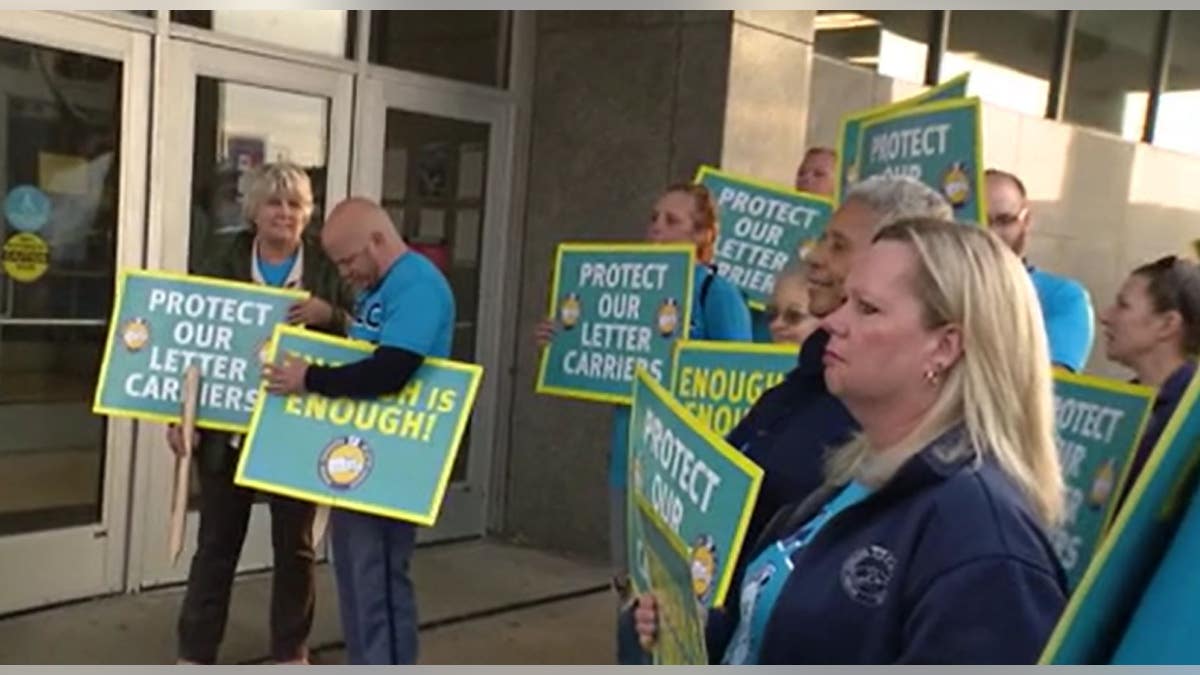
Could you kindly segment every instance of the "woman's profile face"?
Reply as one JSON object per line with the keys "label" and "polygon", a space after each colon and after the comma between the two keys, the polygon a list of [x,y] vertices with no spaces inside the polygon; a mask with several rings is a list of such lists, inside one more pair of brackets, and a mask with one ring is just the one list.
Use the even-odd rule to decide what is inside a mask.
{"label": "woman's profile face", "polygon": [[691,196],[682,192],[669,192],[662,195],[654,205],[647,228],[646,238],[648,242],[663,244],[693,243],[699,245],[701,241],[701,236],[697,229],[694,217],[694,201]]}
{"label": "woman's profile face", "polygon": [[1149,292],[1149,280],[1141,274],[1132,274],[1126,280],[1119,291],[1114,303],[1099,316],[1103,330],[1107,359],[1130,367],[1142,355],[1150,351],[1163,340],[1165,319],[1164,314],[1155,311]]}
{"label": "woman's profile face", "polygon": [[831,392],[847,401],[879,402],[898,401],[931,386],[924,375],[936,364],[941,332],[925,328],[921,303],[914,292],[918,261],[909,244],[883,240],[872,245],[852,268],[846,280],[847,301],[821,323],[831,334],[824,357],[826,382]]}

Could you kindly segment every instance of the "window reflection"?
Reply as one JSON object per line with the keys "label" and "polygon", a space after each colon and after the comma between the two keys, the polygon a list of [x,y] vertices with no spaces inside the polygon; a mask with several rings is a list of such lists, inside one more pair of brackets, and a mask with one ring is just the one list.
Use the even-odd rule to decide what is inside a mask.
{"label": "window reflection", "polygon": [[819,10],[815,19],[815,46],[818,53],[872,69],[883,75],[916,83],[923,81],[928,51],[932,13],[927,11]]}

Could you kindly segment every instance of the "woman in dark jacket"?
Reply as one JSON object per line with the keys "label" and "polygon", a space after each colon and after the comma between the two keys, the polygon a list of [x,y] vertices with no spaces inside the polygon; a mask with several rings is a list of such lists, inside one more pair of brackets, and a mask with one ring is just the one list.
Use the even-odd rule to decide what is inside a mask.
{"label": "woman in dark jacket", "polygon": [[[235,235],[226,250],[201,260],[194,274],[288,288],[302,288],[312,293],[309,299],[291,308],[289,322],[336,335],[345,335],[352,298],[318,243],[303,236],[313,210],[311,182],[305,172],[297,166],[283,163],[264,166],[255,173],[242,211],[251,228]],[[225,629],[233,579],[247,529],[255,493],[232,483],[242,439],[239,435],[204,430],[196,439],[197,472],[200,484],[199,533],[178,625],[178,658],[181,663],[214,663]],[[271,512],[274,565],[270,612],[271,656],[277,663],[306,663],[307,643],[315,609],[314,546],[312,535],[315,505],[274,495],[267,497]],[[170,427],[167,438],[173,450],[180,452],[181,441],[178,427]]]}
{"label": "woman in dark jacket", "polygon": [[[732,664],[1035,663],[1066,602],[1066,578],[1044,531],[1064,518],[1063,481],[1055,447],[1052,384],[1047,345],[1036,297],[1019,260],[990,232],[949,222],[916,219],[887,226],[848,276],[846,303],[821,323],[831,337],[824,351],[825,381],[861,425],[862,433],[830,457],[824,487],[799,505],[783,508],[746,554],[725,613],[712,613],[708,628],[710,660]],[[652,596],[639,601],[638,630],[644,645],[656,638],[657,614]]]}
{"label": "woman in dark jacket", "polygon": [[1196,371],[1196,359],[1200,354],[1200,267],[1171,255],[1141,266],[1134,270],[1121,287],[1114,304],[1100,315],[1108,359],[1134,370],[1137,383],[1155,388],[1157,392],[1151,415],[1130,466],[1118,503],[1123,502],[1135,482]]}

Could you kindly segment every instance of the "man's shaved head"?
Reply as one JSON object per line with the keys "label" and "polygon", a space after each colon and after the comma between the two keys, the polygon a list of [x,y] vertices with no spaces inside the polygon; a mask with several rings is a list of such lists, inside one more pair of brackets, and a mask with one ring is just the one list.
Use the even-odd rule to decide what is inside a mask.
{"label": "man's shaved head", "polygon": [[339,203],[332,209],[321,230],[321,239],[323,247],[345,281],[360,288],[369,288],[377,283],[396,260],[408,250],[386,211],[373,201],[360,197],[351,197]]}

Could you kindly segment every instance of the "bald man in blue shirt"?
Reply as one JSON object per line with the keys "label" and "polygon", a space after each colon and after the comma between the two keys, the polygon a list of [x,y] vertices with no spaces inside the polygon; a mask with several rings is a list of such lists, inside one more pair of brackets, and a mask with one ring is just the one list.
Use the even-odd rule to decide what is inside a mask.
{"label": "bald man in blue shirt", "polygon": [[1025,187],[1020,179],[1013,174],[990,168],[986,173],[988,217],[989,226],[1022,260],[1029,271],[1040,303],[1047,334],[1052,363],[1075,372],[1082,371],[1089,357],[1094,341],[1094,309],[1087,289],[1076,280],[1052,274],[1031,265],[1026,256],[1029,238],[1032,228],[1032,220]]}

